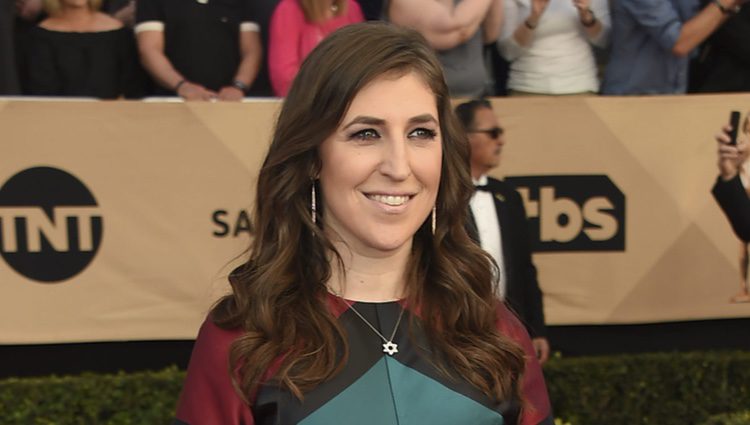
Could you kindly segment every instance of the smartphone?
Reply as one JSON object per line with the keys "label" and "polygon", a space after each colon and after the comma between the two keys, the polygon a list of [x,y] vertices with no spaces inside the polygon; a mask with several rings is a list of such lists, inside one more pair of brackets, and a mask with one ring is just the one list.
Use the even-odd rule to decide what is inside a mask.
{"label": "smartphone", "polygon": [[730,134],[729,133],[730,139],[729,144],[736,145],[740,119],[740,115],[741,115],[739,111],[731,111],[730,116],[730,124],[732,128]]}

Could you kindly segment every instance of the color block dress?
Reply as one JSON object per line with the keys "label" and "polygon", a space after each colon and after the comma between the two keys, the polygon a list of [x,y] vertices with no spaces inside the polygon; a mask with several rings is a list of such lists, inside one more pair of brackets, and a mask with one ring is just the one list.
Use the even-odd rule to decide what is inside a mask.
{"label": "color block dress", "polygon": [[[228,353],[231,342],[242,333],[220,329],[209,320],[203,324],[194,349],[176,416],[175,425],[198,425],[211,424],[234,425],[321,425],[344,424],[449,425],[470,424],[475,425],[552,424],[549,402],[544,381],[529,338],[521,324],[504,306],[498,312],[498,328],[522,345],[527,354],[527,371],[523,378],[522,391],[526,404],[523,409],[519,400],[494,403],[466,381],[446,378],[426,359],[424,339],[417,323],[410,337],[409,327],[410,311],[406,309],[393,339],[399,350],[391,356],[383,351],[383,340],[366,324],[365,320],[386,336],[392,335],[402,309],[400,302],[370,303],[345,301],[331,295],[329,304],[345,330],[349,345],[349,360],[341,372],[305,394],[301,401],[285,390],[270,384],[261,385],[249,405],[242,402],[232,387],[228,371]],[[363,316],[364,321],[349,307],[350,303]]]}

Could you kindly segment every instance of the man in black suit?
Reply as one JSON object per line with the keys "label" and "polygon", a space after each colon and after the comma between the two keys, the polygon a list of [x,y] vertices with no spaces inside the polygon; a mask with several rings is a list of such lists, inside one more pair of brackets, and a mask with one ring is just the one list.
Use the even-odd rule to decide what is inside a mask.
{"label": "man in black suit", "polygon": [[535,267],[532,261],[527,218],[522,200],[517,191],[504,182],[487,176],[488,172],[499,165],[504,141],[503,132],[489,102],[485,100],[473,100],[456,107],[456,114],[466,130],[471,149],[471,174],[477,189],[471,200],[468,228],[469,232],[494,259],[499,269],[498,297],[505,299],[526,326],[541,362],[545,362],[549,356],[550,348],[547,338],[542,301],[542,294],[538,284]]}

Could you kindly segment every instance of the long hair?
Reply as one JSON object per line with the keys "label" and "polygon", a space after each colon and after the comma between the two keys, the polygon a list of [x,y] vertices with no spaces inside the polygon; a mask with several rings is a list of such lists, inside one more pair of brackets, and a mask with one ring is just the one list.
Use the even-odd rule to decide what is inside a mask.
{"label": "long hair", "polygon": [[[297,0],[304,14],[307,21],[313,23],[320,23],[325,21],[325,18],[330,7],[329,2],[318,0]],[[346,14],[348,5],[347,0],[336,0],[332,3],[335,7],[334,16],[341,16]]]}
{"label": "long hair", "polygon": [[[452,112],[448,91],[439,62],[422,36],[415,31],[379,23],[366,23],[345,27],[330,35],[306,57],[279,114],[274,135],[258,179],[254,218],[256,229],[248,261],[230,277],[233,293],[220,301],[213,311],[213,321],[224,328],[241,328],[246,332],[231,345],[230,365],[237,389],[248,399],[261,381],[271,378],[301,398],[305,391],[335,375],[347,360],[348,349],[342,328],[328,308],[326,283],[340,258],[323,230],[324,222],[313,223],[310,210],[312,182],[321,166],[318,146],[337,129],[355,95],[367,84],[384,75],[416,73],[435,95],[443,143],[442,174],[436,202],[437,224],[434,236],[427,219],[416,233],[407,265],[405,292],[408,305],[416,306],[435,361],[446,374],[463,377],[495,401],[519,396],[517,385],[524,366],[522,349],[496,330],[496,302],[490,257],[471,241],[464,227],[472,186],[468,164],[468,144]],[[339,258],[331,264],[329,254]]]}

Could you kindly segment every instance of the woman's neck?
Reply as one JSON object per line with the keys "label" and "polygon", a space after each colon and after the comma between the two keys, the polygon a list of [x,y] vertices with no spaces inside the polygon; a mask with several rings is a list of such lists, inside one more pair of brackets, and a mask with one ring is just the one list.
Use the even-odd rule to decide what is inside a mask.
{"label": "woman's neck", "polygon": [[93,25],[96,13],[87,7],[76,7],[72,8],[68,7],[64,7],[56,17],[58,19],[65,22],[72,30],[83,31],[91,30]]}
{"label": "woman's neck", "polygon": [[331,260],[331,278],[328,283],[329,290],[335,294],[349,300],[371,302],[380,302],[397,300],[405,297],[405,272],[411,249],[411,244],[406,244],[395,251],[381,255],[365,255],[355,252],[343,243],[333,243],[340,254],[343,262],[343,272],[332,255]]}

